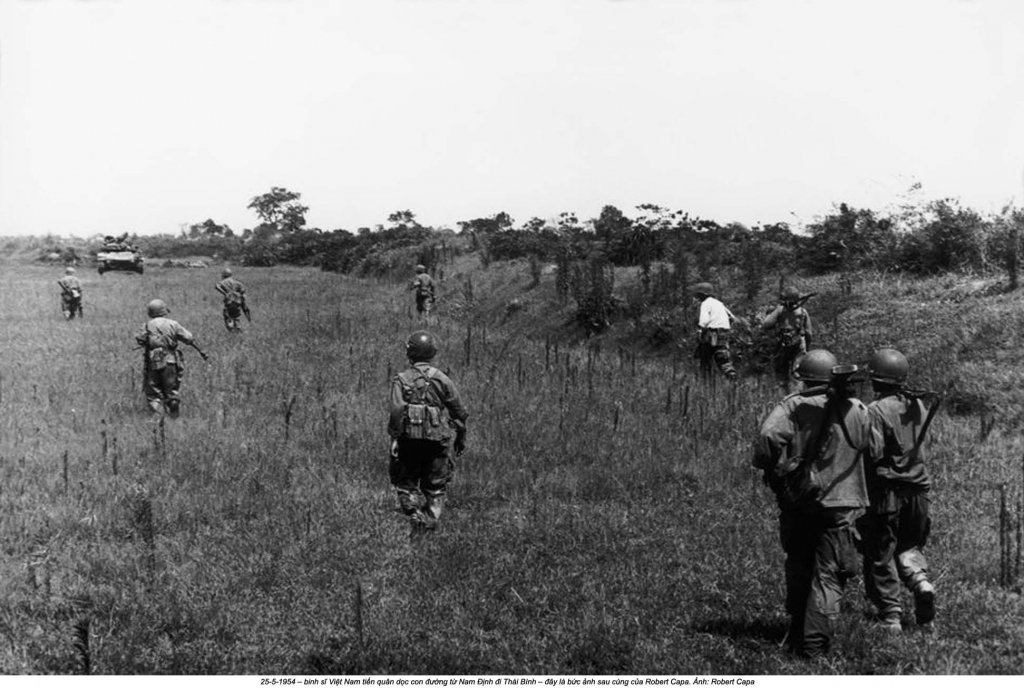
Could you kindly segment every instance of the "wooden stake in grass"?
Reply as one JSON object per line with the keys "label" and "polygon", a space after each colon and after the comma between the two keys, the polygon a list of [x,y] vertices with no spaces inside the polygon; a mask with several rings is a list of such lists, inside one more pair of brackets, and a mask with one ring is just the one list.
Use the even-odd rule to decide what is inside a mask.
{"label": "wooden stake in grass", "polygon": [[294,405],[296,401],[296,395],[292,394],[289,400],[282,404],[285,429],[285,442],[288,442],[290,437],[290,424]]}
{"label": "wooden stake in grass", "polygon": [[999,535],[1000,557],[1000,577],[999,582],[1001,587],[1007,588],[1011,585],[1010,576],[1010,558],[1009,515],[1007,507],[1006,492],[1006,482],[999,485]]}
{"label": "wooden stake in grass", "polygon": [[74,625],[74,647],[79,659],[80,669],[80,674],[87,675],[91,674],[90,631],[91,619],[86,616],[79,619]]}
{"label": "wooden stake in grass", "polygon": [[363,599],[363,588],[360,580],[357,579],[355,586],[354,609],[355,624],[358,642],[360,648],[364,647]]}

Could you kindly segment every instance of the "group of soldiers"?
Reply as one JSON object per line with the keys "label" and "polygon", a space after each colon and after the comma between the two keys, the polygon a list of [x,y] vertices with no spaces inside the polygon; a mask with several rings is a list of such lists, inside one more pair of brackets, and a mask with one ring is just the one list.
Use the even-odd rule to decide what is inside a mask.
{"label": "group of soldiers", "polygon": [[[935,614],[935,594],[923,551],[929,532],[930,481],[921,445],[938,403],[926,404],[927,395],[908,388],[909,363],[902,353],[889,347],[875,351],[866,367],[875,398],[868,406],[856,397],[858,366],[841,364],[829,350],[809,348],[812,335],[806,300],[794,287],[782,290],[779,305],[764,317],[760,326],[778,332],[775,372],[789,393],[764,420],[756,441],[752,463],[776,497],[785,562],[786,610],[791,620],[784,644],[790,652],[811,658],[826,653],[831,645],[845,584],[860,569],[880,627],[893,633],[903,630],[902,585],[910,590],[914,603],[914,620],[921,628],[931,628]],[[468,414],[453,380],[432,363],[439,349],[432,333],[418,329],[404,343],[409,366],[391,379],[389,397],[390,481],[395,490],[400,511],[411,521],[413,535],[436,530],[454,472],[453,458],[466,451]],[[166,303],[156,299],[147,305],[149,319],[135,339],[146,351],[146,398],[152,411],[176,416],[180,410],[181,344],[195,348],[204,360],[208,358],[189,331],[170,318]],[[714,295],[710,284],[702,283],[692,288],[700,303],[699,314],[701,368],[708,372],[715,364],[728,379],[738,377],[728,349],[733,315]],[[215,288],[224,297],[224,324],[231,333],[239,331],[241,314],[249,316],[244,287],[226,268]],[[420,264],[413,284],[418,314],[428,314],[435,298],[433,281]],[[70,267],[61,282],[66,314],[81,310],[81,286]]]}
{"label": "group of soldiers", "polygon": [[[182,377],[184,370],[184,357],[180,344],[192,346],[205,362],[210,358],[201,348],[191,332],[169,317],[170,309],[162,299],[153,299],[147,305],[148,320],[134,337],[136,343],[143,351],[143,389],[148,407],[153,413],[175,417],[180,414]],[[251,322],[251,313],[247,304],[245,285],[234,277],[231,268],[224,268],[214,288],[223,297],[223,322],[229,332],[240,333],[242,314]],[[83,313],[82,284],[70,265],[58,282],[61,289],[61,306],[64,319],[71,320]]]}
{"label": "group of soldiers", "polygon": [[[814,294],[801,295],[797,287],[787,286],[781,290],[778,305],[761,320],[760,327],[765,332],[774,333],[776,342],[773,357],[774,372],[779,383],[788,390],[793,386],[796,363],[810,347],[813,333],[811,319],[804,305]],[[699,360],[702,373],[709,376],[716,365],[727,379],[736,379],[737,373],[732,358],[730,344],[733,323],[742,322],[715,295],[711,283],[701,282],[690,288],[699,303],[698,332],[698,343],[694,356]]]}
{"label": "group of soldiers", "polygon": [[[865,381],[856,365],[840,365],[834,354],[824,349],[810,349],[813,334],[810,315],[804,305],[813,294],[802,295],[790,285],[780,291],[779,302],[759,323],[763,331],[775,333],[774,367],[776,378],[787,394],[761,425],[752,462],[774,494],[780,510],[780,535],[785,554],[786,610],[791,619],[784,646],[795,654],[812,657],[826,653],[831,643],[844,585],[860,568],[880,629],[899,633],[903,627],[901,585],[910,590],[914,601],[914,622],[923,629],[931,630],[935,614],[935,592],[923,551],[930,529],[930,480],[924,459],[923,440],[939,403],[934,393],[915,391],[906,385],[910,365],[905,355],[892,347],[876,350],[866,366],[875,399],[867,406],[857,398],[857,386]],[[706,375],[715,364],[727,379],[737,378],[729,347],[732,324],[738,319],[714,296],[711,284],[704,282],[691,288],[699,303],[699,342],[696,354]]]}

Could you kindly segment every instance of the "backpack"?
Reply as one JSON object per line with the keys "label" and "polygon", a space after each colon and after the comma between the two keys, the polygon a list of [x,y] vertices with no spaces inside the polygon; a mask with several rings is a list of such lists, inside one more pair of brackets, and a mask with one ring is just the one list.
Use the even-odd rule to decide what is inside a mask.
{"label": "backpack", "polygon": [[403,415],[401,437],[409,439],[441,442],[447,440],[450,434],[444,406],[429,375],[414,366],[411,370],[416,376],[411,385],[400,374],[398,378],[402,385],[405,404]]}

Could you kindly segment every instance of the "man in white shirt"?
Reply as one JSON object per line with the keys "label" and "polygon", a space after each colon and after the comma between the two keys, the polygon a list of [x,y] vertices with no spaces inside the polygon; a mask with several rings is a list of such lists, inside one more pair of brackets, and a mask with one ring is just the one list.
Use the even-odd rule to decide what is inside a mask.
{"label": "man in white shirt", "polygon": [[729,345],[732,315],[722,302],[713,297],[713,286],[706,282],[695,284],[691,290],[700,303],[698,326],[699,330],[699,342],[694,357],[699,359],[701,371],[707,377],[710,373],[713,362],[730,381],[738,376],[732,363]]}

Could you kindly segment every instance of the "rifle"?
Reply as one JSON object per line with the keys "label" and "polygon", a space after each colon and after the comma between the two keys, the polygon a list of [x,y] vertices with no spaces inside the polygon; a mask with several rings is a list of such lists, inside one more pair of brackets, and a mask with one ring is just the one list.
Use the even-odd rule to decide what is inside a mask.
{"label": "rifle", "polygon": [[819,294],[816,292],[812,292],[802,296],[794,302],[794,309],[799,308],[805,305],[808,300]]}
{"label": "rifle", "polygon": [[[929,408],[924,421],[913,446],[911,453],[916,456],[923,444],[927,432],[937,412],[954,384],[951,380],[940,393],[937,393],[937,399]],[[936,395],[936,392],[926,392],[925,394],[932,395]]]}
{"label": "rifle", "polygon": [[241,304],[241,308],[248,322],[252,322],[251,312],[243,296]]}

